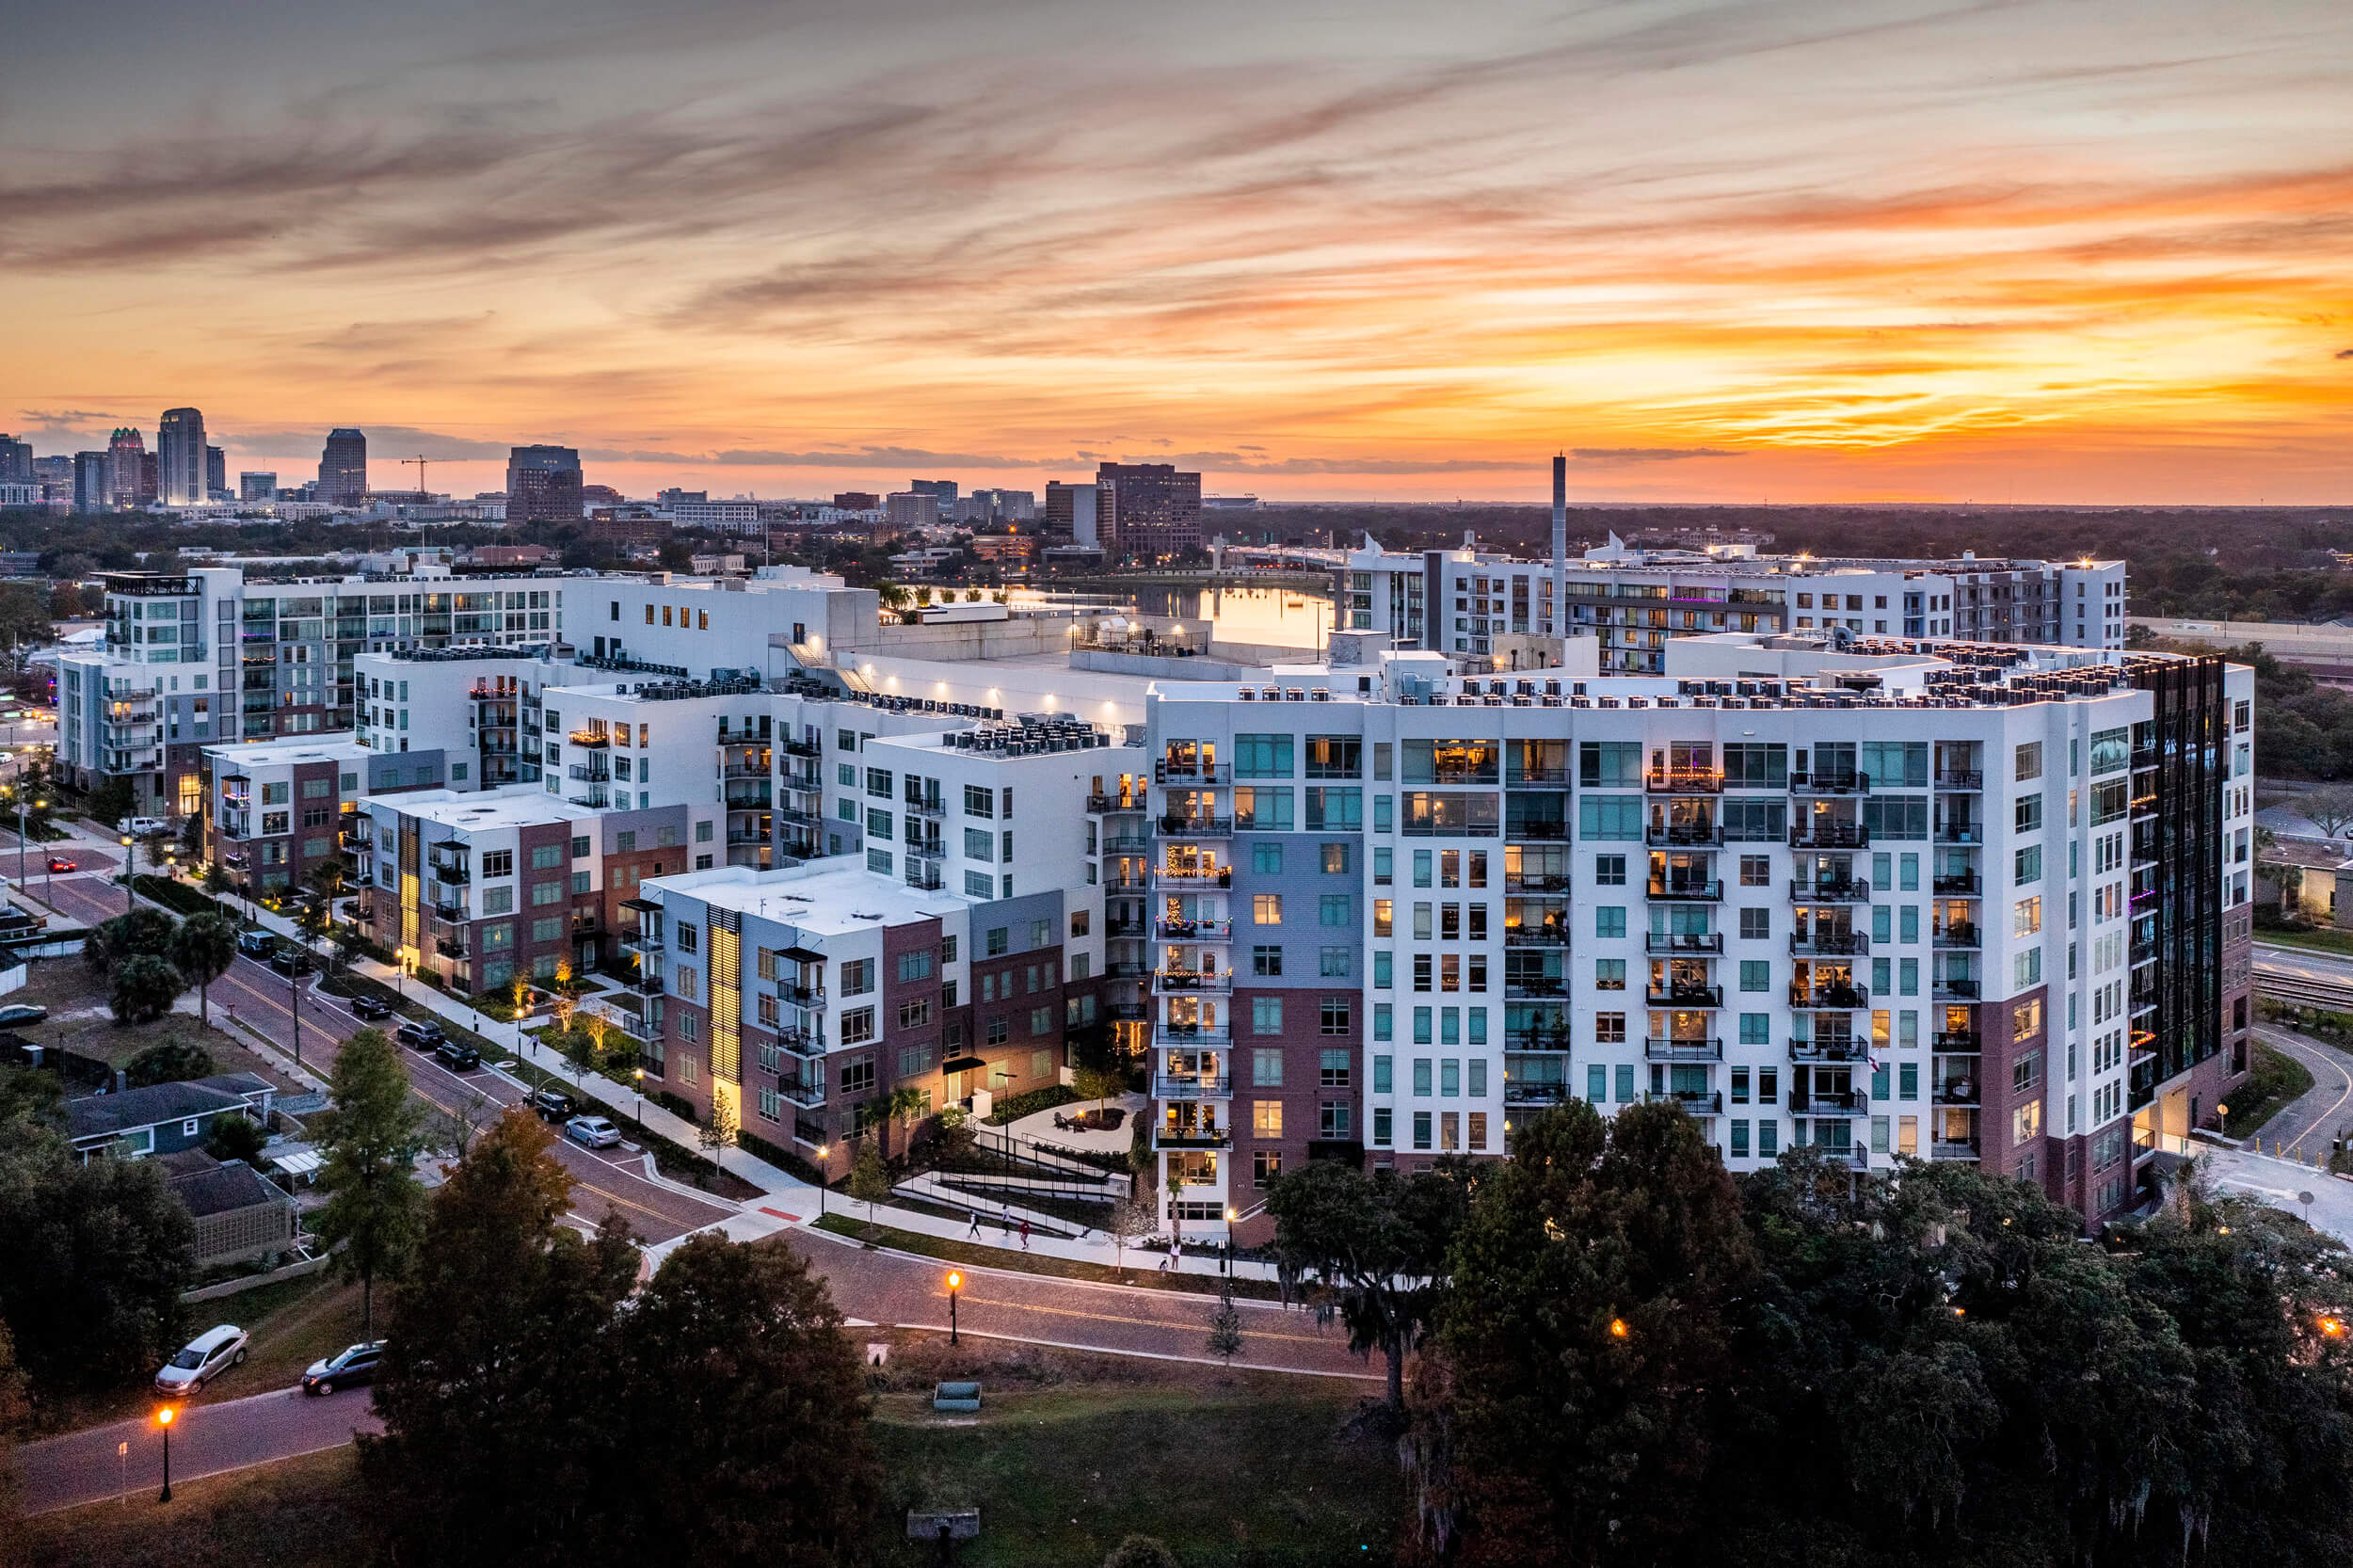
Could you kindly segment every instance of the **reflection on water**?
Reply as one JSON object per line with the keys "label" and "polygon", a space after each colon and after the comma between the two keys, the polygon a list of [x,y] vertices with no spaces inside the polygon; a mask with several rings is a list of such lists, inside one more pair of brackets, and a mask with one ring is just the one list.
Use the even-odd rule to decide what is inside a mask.
{"label": "reflection on water", "polygon": [[1147,587],[1125,598],[1139,614],[1212,625],[1215,641],[1263,644],[1321,650],[1332,627],[1334,606],[1327,596],[1290,589]]}

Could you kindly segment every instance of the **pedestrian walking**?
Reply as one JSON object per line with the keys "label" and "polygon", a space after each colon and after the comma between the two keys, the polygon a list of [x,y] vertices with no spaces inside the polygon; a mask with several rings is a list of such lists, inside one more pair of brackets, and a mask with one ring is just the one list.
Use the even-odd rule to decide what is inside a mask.
{"label": "pedestrian walking", "polygon": [[976,1208],[970,1214],[970,1223],[968,1234],[968,1239],[978,1239],[980,1235],[980,1216]]}
{"label": "pedestrian walking", "polygon": [[1029,1219],[1025,1216],[1019,1226],[1019,1235],[1023,1250],[1029,1250],[1032,1227]]}

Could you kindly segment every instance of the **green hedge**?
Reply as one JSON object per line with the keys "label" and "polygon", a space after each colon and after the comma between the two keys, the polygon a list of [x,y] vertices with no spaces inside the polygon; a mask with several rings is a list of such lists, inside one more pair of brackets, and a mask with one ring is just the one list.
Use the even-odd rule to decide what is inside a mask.
{"label": "green hedge", "polygon": [[1027,1092],[995,1102],[991,1113],[985,1120],[987,1125],[1001,1126],[1024,1116],[1077,1101],[1080,1097],[1073,1088],[1057,1084]]}
{"label": "green hedge", "polygon": [[137,893],[184,916],[211,913],[223,915],[241,926],[245,923],[242,914],[184,883],[152,874],[141,873],[134,877],[133,887]]}
{"label": "green hedge", "polygon": [[687,1121],[698,1123],[699,1118],[696,1109],[693,1103],[671,1092],[662,1089],[650,1089],[646,1092],[646,1097]]}
{"label": "green hedge", "polygon": [[738,1130],[737,1145],[760,1160],[812,1184],[824,1185],[825,1177],[812,1161],[795,1153],[751,1133]]}

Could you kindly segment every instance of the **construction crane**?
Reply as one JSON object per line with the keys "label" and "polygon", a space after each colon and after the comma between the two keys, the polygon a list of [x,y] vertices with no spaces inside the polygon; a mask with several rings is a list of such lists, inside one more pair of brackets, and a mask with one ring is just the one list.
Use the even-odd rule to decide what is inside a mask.
{"label": "construction crane", "polygon": [[414,456],[399,459],[401,466],[415,466],[419,470],[417,493],[422,498],[427,494],[426,480],[426,467],[430,459],[421,454]]}

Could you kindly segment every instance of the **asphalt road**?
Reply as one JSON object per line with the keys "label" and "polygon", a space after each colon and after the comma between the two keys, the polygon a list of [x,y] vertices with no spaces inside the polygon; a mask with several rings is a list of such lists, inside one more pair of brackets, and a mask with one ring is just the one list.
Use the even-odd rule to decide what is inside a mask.
{"label": "asphalt road", "polygon": [[2300,947],[2257,943],[2253,947],[2254,967],[2259,973],[2326,984],[2353,985],[2353,957]]}
{"label": "asphalt road", "polygon": [[[218,1403],[185,1406],[179,1411],[171,1431],[171,1471],[174,1483],[343,1446],[359,1431],[381,1431],[367,1395],[360,1391],[316,1399],[289,1388]],[[18,1451],[22,1506],[27,1514],[114,1498],[124,1486],[146,1492],[160,1488],[164,1440],[152,1418],[136,1418],[24,1445]],[[119,1446],[128,1443],[128,1456],[119,1456]]]}
{"label": "asphalt road", "polygon": [[2353,1121],[2353,1057],[2297,1033],[2260,1026],[2253,1032],[2261,1043],[2294,1058],[2313,1074],[2314,1087],[2274,1114],[2253,1136],[2264,1149],[2308,1160],[2316,1153],[2327,1153],[2330,1141]]}
{"label": "asphalt road", "polygon": [[[1190,1360],[1211,1360],[1205,1342],[1217,1297],[1051,1278],[1008,1270],[956,1264],[966,1280],[956,1307],[960,1333],[1114,1352]],[[849,1318],[889,1326],[944,1330],[948,1327],[947,1264],[893,1252],[866,1250],[854,1241],[821,1231],[797,1229],[783,1234],[826,1280],[838,1307]],[[1244,1341],[1234,1366],[1382,1380],[1385,1369],[1351,1353],[1338,1323],[1320,1326],[1312,1313],[1240,1298]],[[1141,1269],[1150,1269],[1152,1259],[1139,1253]]]}

